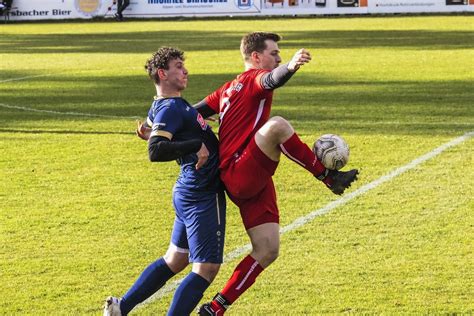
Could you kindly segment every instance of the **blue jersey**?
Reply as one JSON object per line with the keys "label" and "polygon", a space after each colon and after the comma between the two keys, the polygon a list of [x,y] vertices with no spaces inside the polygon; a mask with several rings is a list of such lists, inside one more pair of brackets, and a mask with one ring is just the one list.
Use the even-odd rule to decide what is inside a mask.
{"label": "blue jersey", "polygon": [[179,97],[158,99],[153,102],[148,114],[148,124],[152,123],[152,130],[155,132],[161,130],[173,134],[172,141],[183,141],[195,139],[200,139],[205,145],[209,152],[209,157],[205,165],[198,170],[194,167],[198,161],[196,153],[192,153],[182,157],[177,160],[181,170],[175,186],[176,191],[196,192],[209,191],[216,192],[222,188],[219,176],[218,165],[218,140],[211,128],[197,111],[185,100]]}

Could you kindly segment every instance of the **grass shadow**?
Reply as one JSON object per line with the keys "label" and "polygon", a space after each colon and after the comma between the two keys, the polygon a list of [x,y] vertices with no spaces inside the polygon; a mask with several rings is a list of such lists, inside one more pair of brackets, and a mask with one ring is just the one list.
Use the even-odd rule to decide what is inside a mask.
{"label": "grass shadow", "polygon": [[[302,78],[297,78],[278,91],[275,97],[272,115],[280,115],[286,117],[304,132],[308,130],[333,127],[363,131],[367,133],[388,134],[400,133],[419,134],[441,133],[446,130],[453,132],[462,132],[474,128],[474,108],[472,104],[474,93],[471,89],[473,82],[469,80],[445,81],[379,81],[349,80],[312,74],[307,74]],[[129,117],[134,116],[145,116],[152,101],[152,85],[139,75],[95,78],[67,76],[50,76],[41,79],[41,83],[51,87],[56,85],[63,90],[59,93],[53,89],[39,94],[37,88],[13,87],[3,92],[2,101],[8,105],[31,107],[38,110],[81,113]],[[95,120],[105,118],[84,117],[22,111],[0,108],[1,115],[0,124],[3,130],[26,126],[31,122],[42,120],[62,121]],[[188,88],[182,96],[192,103],[196,103],[219,86],[225,81],[233,78],[235,74],[196,74],[190,76]],[[151,87],[150,90],[143,88],[144,82]],[[30,105],[24,100],[35,100]],[[74,82],[74,85],[63,85],[68,82]],[[96,87],[94,91],[89,88],[92,84]]]}
{"label": "grass shadow", "polygon": [[[187,51],[220,50],[238,50],[242,33],[236,32],[194,31],[159,31],[108,33],[70,34],[3,34],[0,40],[0,50],[5,54],[31,53],[36,54],[67,53],[148,53],[160,46],[175,46]],[[363,49],[380,47],[398,49],[449,50],[474,48],[474,32],[464,31],[391,30],[355,30],[351,31],[339,30],[315,30],[313,31],[294,31],[282,32],[284,39],[284,48],[297,49],[302,47],[324,49],[355,49],[359,48]]]}

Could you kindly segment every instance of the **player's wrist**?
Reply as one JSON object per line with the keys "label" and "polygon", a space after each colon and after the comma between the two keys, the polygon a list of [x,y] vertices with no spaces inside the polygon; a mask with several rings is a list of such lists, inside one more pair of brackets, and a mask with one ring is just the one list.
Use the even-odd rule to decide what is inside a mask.
{"label": "player's wrist", "polygon": [[288,71],[292,73],[296,72],[297,71],[299,67],[295,64],[289,63],[287,66]]}

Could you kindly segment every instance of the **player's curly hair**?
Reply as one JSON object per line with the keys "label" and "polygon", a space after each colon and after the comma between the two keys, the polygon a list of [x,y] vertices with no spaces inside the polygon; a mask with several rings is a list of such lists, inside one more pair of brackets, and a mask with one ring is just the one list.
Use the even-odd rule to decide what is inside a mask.
{"label": "player's curly hair", "polygon": [[246,35],[242,38],[240,47],[241,53],[245,60],[249,60],[252,52],[256,51],[257,52],[262,53],[267,47],[265,41],[268,40],[272,40],[276,42],[280,41],[283,38],[278,34],[274,33],[262,32],[253,32]]}
{"label": "player's curly hair", "polygon": [[145,65],[145,69],[152,80],[158,85],[160,81],[157,73],[158,69],[165,69],[165,70],[169,69],[169,61],[176,59],[180,59],[184,61],[184,52],[176,48],[170,47],[161,47],[159,50],[152,54],[152,55],[147,61]]}

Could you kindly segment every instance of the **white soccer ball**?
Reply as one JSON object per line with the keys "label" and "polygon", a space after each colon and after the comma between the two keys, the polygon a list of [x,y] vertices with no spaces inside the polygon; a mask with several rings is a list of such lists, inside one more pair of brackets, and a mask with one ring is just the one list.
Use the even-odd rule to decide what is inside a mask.
{"label": "white soccer ball", "polygon": [[349,147],[343,138],[337,135],[333,134],[326,134],[317,139],[313,146],[313,151],[317,157],[327,169],[336,170],[340,169],[346,165],[349,159]]}

